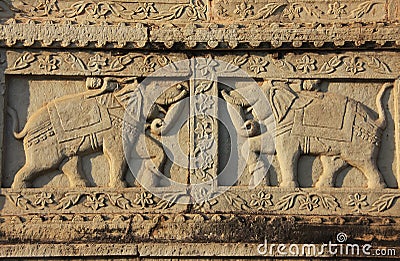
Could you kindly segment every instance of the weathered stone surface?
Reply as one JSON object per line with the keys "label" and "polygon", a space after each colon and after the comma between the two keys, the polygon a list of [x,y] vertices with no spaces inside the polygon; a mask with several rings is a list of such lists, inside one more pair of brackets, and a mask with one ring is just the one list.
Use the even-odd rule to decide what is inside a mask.
{"label": "weathered stone surface", "polygon": [[[122,260],[192,260],[197,257],[215,261],[214,256],[234,260],[245,258],[335,258],[394,258],[399,256],[400,214],[400,153],[399,52],[400,34],[398,20],[400,4],[397,0],[358,1],[270,1],[240,0],[116,1],[0,0],[0,116],[0,258],[72,259],[87,258]],[[282,249],[311,251],[306,253],[282,253]],[[336,243],[337,253],[322,247]],[[357,246],[367,252],[345,252]],[[313,246],[321,251],[311,252]]]}

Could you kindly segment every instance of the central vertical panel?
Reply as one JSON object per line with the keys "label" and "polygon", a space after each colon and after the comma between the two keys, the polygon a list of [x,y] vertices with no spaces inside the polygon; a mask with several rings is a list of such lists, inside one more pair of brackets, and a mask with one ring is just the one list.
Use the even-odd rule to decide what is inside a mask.
{"label": "central vertical panel", "polygon": [[202,58],[194,58],[192,62],[193,73],[190,82],[190,146],[190,184],[196,184],[207,183],[208,185],[217,184],[218,154],[218,142],[217,138],[218,132],[218,122],[217,118],[218,112],[218,86],[213,65],[215,61]]}

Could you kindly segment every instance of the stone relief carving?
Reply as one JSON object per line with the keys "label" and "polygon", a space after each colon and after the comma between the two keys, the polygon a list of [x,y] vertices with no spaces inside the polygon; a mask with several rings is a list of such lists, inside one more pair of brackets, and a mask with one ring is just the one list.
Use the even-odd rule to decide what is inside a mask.
{"label": "stone relief carving", "polygon": [[[336,19],[340,19],[343,21],[353,21],[361,18],[365,19],[372,10],[374,8],[379,8],[379,4],[383,6],[384,2],[376,1],[354,1],[354,3],[335,1],[327,1],[322,3],[315,1],[310,2],[300,1],[289,3],[272,2],[262,1],[234,1],[234,4],[224,0],[221,0],[216,2],[214,9],[218,17],[224,20],[233,18],[236,20],[266,20],[268,19],[274,21],[306,21],[306,19],[322,21],[326,22],[329,21],[333,22]],[[383,14],[375,18],[369,17],[371,19],[384,20]]]}
{"label": "stone relief carving", "polygon": [[[126,171],[126,156],[123,149],[122,129],[133,136],[140,135],[141,126],[136,126],[139,122],[142,98],[136,81],[121,88],[117,82],[110,78],[101,79],[91,77],[87,79],[86,85],[89,90],[86,92],[56,99],[33,113],[22,130],[18,132],[18,121],[16,111],[9,106],[8,111],[12,118],[14,126],[14,135],[16,139],[23,139],[26,158],[26,164],[16,173],[12,188],[28,188],[31,181],[44,172],[59,168],[69,178],[70,186],[87,186],[86,180],[82,176],[80,168],[80,156],[102,150],[109,160],[110,172],[110,187],[126,187],[124,180],[124,175]],[[165,156],[163,150],[159,144],[149,136],[146,136],[146,142],[151,146],[150,157],[157,170],[165,163]],[[169,97],[170,93],[160,96],[157,101],[155,107],[162,105],[166,106],[178,101],[186,96],[187,90],[180,84],[175,96]],[[149,125],[150,131],[154,134],[161,134],[160,128],[166,128],[166,126],[160,126],[160,116],[156,108],[148,120],[153,121]],[[123,123],[125,113],[134,118],[133,122]],[[148,168],[149,173],[145,177],[153,183],[151,171]],[[133,112],[127,112],[128,106],[133,106]],[[163,110],[166,118],[167,112]],[[129,104],[133,102],[137,104]]]}
{"label": "stone relief carving", "polygon": [[[227,77],[235,74],[239,68],[246,71],[250,76],[260,78],[274,78],[278,74],[284,78],[317,78],[330,77],[375,78],[385,79],[389,77],[394,79],[397,72],[400,68],[397,62],[391,57],[394,53],[389,52],[382,55],[369,52],[359,54],[352,52],[346,52],[339,55],[321,55],[309,53],[296,54],[290,53],[280,57],[275,57],[271,54],[260,52],[242,53],[235,55],[215,55],[211,57],[226,62],[233,66],[217,73]],[[187,57],[181,54],[162,55],[155,53],[144,54],[136,53],[114,55],[99,53],[89,55],[76,52],[52,52],[39,54],[35,52],[9,52],[7,61],[10,66],[6,69],[8,74],[32,74],[64,75],[72,72],[82,75],[105,75],[109,73],[113,73],[123,76],[129,76],[132,71],[137,75],[142,76],[148,75],[159,69],[174,63]],[[171,75],[182,75],[189,74],[189,70],[185,71],[171,71]]]}
{"label": "stone relief carving", "polygon": [[[208,255],[227,254],[231,242],[246,242],[255,249],[261,238],[274,238],[282,243],[293,242],[290,230],[304,238],[313,230],[313,242],[325,243],[333,237],[325,231],[341,231],[346,227],[351,228],[351,239],[390,246],[399,239],[399,127],[399,65],[396,47],[400,44],[397,1],[366,0],[346,1],[297,1],[293,2],[241,0],[119,1],[0,0],[0,108],[4,104],[2,121],[2,161],[0,201],[0,245],[0,256],[28,256],[92,254],[161,255],[147,250],[166,240],[185,242],[187,248],[177,251],[190,255],[210,246]],[[139,81],[161,68],[187,58],[205,57],[206,65],[199,71],[215,76],[212,81],[186,82],[173,86],[156,100],[149,115],[140,115],[145,126],[124,124],[123,115],[127,113],[126,99],[132,99]],[[190,185],[220,177],[222,155],[233,149],[224,146],[221,123],[207,114],[218,115],[222,100],[212,100],[209,96],[218,96],[231,104],[232,114],[239,112],[243,126],[231,118],[238,134],[247,138],[251,156],[239,164],[245,164],[247,173],[226,192],[217,197],[224,186],[216,182],[216,187],[195,190]],[[198,155],[199,169],[178,171],[167,154],[161,136],[172,127],[181,109],[183,98],[188,98],[201,114],[189,119],[178,138],[189,144],[188,156]],[[152,194],[127,177],[125,156],[122,151],[122,131],[135,134],[139,127],[147,130],[138,139],[149,148],[149,158],[140,158],[144,163],[139,172],[138,181],[164,192],[161,197]],[[242,100],[246,88],[223,88],[217,83],[219,79],[236,77],[240,68],[257,81],[272,107],[254,115],[254,106],[265,107],[257,98]],[[160,178],[156,172],[166,176],[178,175],[189,184],[187,191],[177,194],[171,187],[159,185]],[[184,72],[173,67],[162,79],[189,76],[193,69],[188,65]],[[35,90],[38,78],[55,89],[49,94]],[[89,176],[101,168],[106,169],[95,173],[106,181],[98,186]],[[276,135],[276,151],[261,146]],[[272,119],[277,122],[277,131],[264,128]],[[212,58],[230,63],[225,69],[212,62]],[[13,144],[18,144],[20,152],[7,156]],[[84,86],[85,79],[88,89],[75,88],[75,81]],[[20,105],[23,109],[7,108],[7,104]],[[10,122],[16,135],[20,140],[12,138]],[[195,197],[204,200],[186,205]],[[264,155],[274,155],[272,164]],[[168,253],[176,256],[177,250],[171,248]],[[51,174],[59,169],[66,175]],[[38,94],[50,95],[38,100]],[[224,244],[220,251],[215,242]],[[101,242],[91,247],[87,242]]]}
{"label": "stone relief carving", "polygon": [[[175,55],[163,55],[155,53],[144,54],[140,53],[133,53],[117,55],[112,55],[109,53],[97,53],[89,55],[77,52],[71,52],[67,53],[63,52],[48,53],[26,52],[21,53],[14,53],[16,58],[11,61],[13,65],[8,67],[8,73],[22,74],[26,71],[35,71],[39,74],[61,74],[73,72],[79,75],[104,75],[112,73],[117,73],[123,76],[130,76],[133,70],[134,75],[142,76],[146,76],[161,68],[171,64],[186,57],[180,54]],[[171,73],[176,73],[176,71],[171,71]],[[180,74],[186,73],[181,71]]]}
{"label": "stone relief carving", "polygon": [[[276,154],[281,168],[282,178],[280,186],[285,187],[298,187],[297,174],[298,159],[300,155],[309,154],[320,156],[323,168],[323,172],[315,187],[332,187],[335,181],[336,174],[345,167],[350,165],[360,170],[367,179],[369,188],[383,188],[387,186],[377,167],[376,162],[379,151],[382,132],[386,127],[386,118],[385,111],[382,105],[382,98],[386,90],[394,86],[388,82],[382,86],[376,98],[376,106],[378,110],[378,119],[374,118],[366,106],[350,98],[335,94],[323,93],[319,91],[319,80],[305,80],[302,84],[302,89],[297,91],[293,90],[288,82],[267,82],[261,87],[272,107],[272,111],[277,125],[275,130]],[[252,175],[263,176],[265,172],[263,165],[262,155],[274,153],[267,147],[263,147],[260,140],[271,140],[271,134],[266,131],[262,133],[257,133],[254,120],[245,121],[244,129],[248,131],[250,147],[253,156],[249,158],[250,171]],[[243,99],[239,93],[252,91],[242,87],[239,92],[234,90],[229,94],[222,90],[222,95],[228,102],[241,107],[255,107],[262,100],[254,95],[251,99]],[[268,115],[257,115],[260,124],[268,120]],[[235,127],[241,129],[242,125]],[[261,174],[256,171],[261,169]]]}
{"label": "stone relief carving", "polygon": [[207,20],[208,12],[207,2],[202,0],[189,0],[184,3],[169,3],[168,1],[162,2],[144,2],[134,3],[114,1],[106,1],[102,2],[90,1],[80,1],[73,3],[65,3],[62,1],[53,0],[55,1],[40,1],[36,4],[32,4],[27,1],[19,1],[13,6],[22,17],[37,18],[48,18],[57,20],[63,18],[82,18],[95,21],[98,20],[127,21],[142,21],[146,20],[155,21],[165,21],[181,19],[189,19],[189,21],[200,21]]}
{"label": "stone relief carving", "polygon": [[[376,46],[397,46],[400,42],[398,25],[390,24],[384,26],[379,23],[364,26],[357,24],[318,24],[314,26],[303,26],[294,28],[289,24],[231,24],[227,25],[218,23],[174,25],[162,25],[153,27],[147,24],[138,23],[126,24],[122,23],[116,24],[76,24],[69,21],[58,23],[51,21],[41,21],[37,23],[31,20],[25,21],[11,19],[0,25],[0,40],[10,47],[15,46],[21,41],[25,47],[36,45],[44,47],[53,46],[57,47],[58,42],[62,47],[72,47],[76,45],[81,48],[86,48],[92,46],[108,48],[124,48],[128,49],[145,48],[147,44],[154,47],[162,45],[168,48],[173,48],[175,44],[182,43],[188,48],[206,49],[235,48],[242,44],[249,48],[260,48],[266,44],[278,49],[286,44],[296,48],[300,48],[309,46],[319,48],[326,47],[333,44],[337,48],[349,43],[359,47],[366,47],[366,43],[372,43]],[[368,39],[359,35],[368,35]]]}

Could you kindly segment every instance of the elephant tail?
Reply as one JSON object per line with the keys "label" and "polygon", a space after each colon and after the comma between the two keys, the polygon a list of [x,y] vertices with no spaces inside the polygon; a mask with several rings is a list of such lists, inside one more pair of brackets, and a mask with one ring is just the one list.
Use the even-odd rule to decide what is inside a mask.
{"label": "elephant tail", "polygon": [[25,128],[20,132],[18,132],[19,125],[18,122],[18,116],[16,110],[8,106],[7,107],[7,113],[11,116],[13,128],[13,134],[16,139],[20,139],[24,138],[27,134],[27,129]]}
{"label": "elephant tail", "polygon": [[375,123],[380,129],[384,130],[386,127],[387,122],[386,121],[386,116],[384,108],[382,103],[382,99],[386,90],[393,87],[393,84],[391,83],[385,83],[381,88],[378,93],[376,99],[376,104],[378,112],[379,117],[378,118],[375,122]]}

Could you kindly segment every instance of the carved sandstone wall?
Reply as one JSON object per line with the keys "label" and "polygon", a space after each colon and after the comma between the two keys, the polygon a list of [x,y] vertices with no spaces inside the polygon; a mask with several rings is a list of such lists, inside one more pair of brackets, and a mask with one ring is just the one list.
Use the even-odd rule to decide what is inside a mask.
{"label": "carved sandstone wall", "polygon": [[387,258],[399,256],[400,208],[400,114],[399,91],[400,53],[399,0],[364,1],[306,0],[301,1],[245,0],[108,1],[0,0],[0,136],[0,257],[17,258],[65,258],[70,257],[154,259],[172,257],[214,256],[232,258],[285,257],[289,255],[276,252],[259,253],[260,244],[304,245],[343,244],[372,245],[367,253],[311,252],[302,256],[332,258],[336,256],[375,259],[384,249]]}

